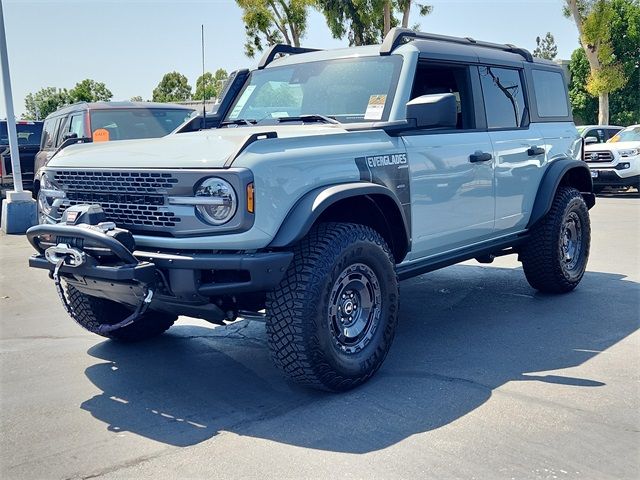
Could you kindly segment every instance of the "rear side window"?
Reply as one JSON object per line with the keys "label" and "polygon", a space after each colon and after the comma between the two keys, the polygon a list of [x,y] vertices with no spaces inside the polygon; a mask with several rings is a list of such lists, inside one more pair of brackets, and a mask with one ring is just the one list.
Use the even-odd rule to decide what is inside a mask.
{"label": "rear side window", "polygon": [[533,69],[532,71],[536,100],[536,104],[539,117],[568,117],[569,111],[565,89],[565,84],[563,76],[558,72],[553,72]]}
{"label": "rear side window", "polygon": [[479,69],[485,106],[488,129],[516,128],[525,125],[527,117],[522,84],[519,70],[482,66]]}

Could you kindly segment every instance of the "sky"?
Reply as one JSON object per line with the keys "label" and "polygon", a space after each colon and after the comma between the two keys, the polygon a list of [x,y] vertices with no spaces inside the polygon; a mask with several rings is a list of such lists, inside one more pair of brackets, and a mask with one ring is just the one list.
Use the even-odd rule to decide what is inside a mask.
{"label": "sky", "polygon": [[[187,76],[192,87],[201,73],[200,26],[205,27],[205,63],[207,70],[255,68],[260,55],[252,59],[244,55],[244,28],[241,18],[241,11],[234,0],[1,0],[3,5],[15,113],[19,116],[24,112],[24,97],[44,87],[72,88],[79,81],[89,78],[105,83],[114,95],[112,100],[126,100],[138,95],[150,100],[154,88],[165,73],[176,70]],[[422,31],[503,43],[510,43],[533,50],[536,36],[544,36],[548,30],[555,36],[559,59],[568,59],[578,45],[578,34],[574,23],[562,15],[563,0],[420,0],[434,6],[433,13],[421,19],[414,10],[410,24],[420,22]],[[319,48],[336,48],[348,46],[347,40],[333,39],[321,14],[312,11],[309,18],[308,31],[301,45]],[[3,96],[0,102],[0,118],[7,117]]]}

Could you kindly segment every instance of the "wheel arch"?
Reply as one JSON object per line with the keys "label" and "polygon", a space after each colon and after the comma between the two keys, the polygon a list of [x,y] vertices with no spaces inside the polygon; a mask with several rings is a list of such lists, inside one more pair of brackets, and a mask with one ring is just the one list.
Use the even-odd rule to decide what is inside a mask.
{"label": "wheel arch", "polygon": [[289,212],[269,247],[287,247],[293,245],[307,234],[315,224],[322,222],[347,222],[363,224],[375,229],[387,241],[397,264],[403,260],[410,248],[409,226],[401,204],[389,189],[380,185],[363,182],[350,183],[317,188],[304,195]]}
{"label": "wheel arch", "polygon": [[570,186],[575,188],[580,191],[589,209],[595,205],[595,198],[591,176],[588,166],[582,161],[564,157],[554,161],[550,164],[543,176],[538,189],[527,228],[531,228],[541,220],[550,210],[556,193],[560,186]]}

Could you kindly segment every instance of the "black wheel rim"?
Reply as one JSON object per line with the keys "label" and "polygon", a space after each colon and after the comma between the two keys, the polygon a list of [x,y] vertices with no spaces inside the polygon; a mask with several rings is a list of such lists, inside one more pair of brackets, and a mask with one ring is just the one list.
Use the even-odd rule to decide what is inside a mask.
{"label": "black wheel rim", "polygon": [[331,335],[337,349],[344,353],[351,354],[359,352],[369,343],[375,332],[380,320],[382,304],[382,294],[379,281],[374,271],[366,265],[361,263],[355,263],[344,269],[333,284],[329,299],[329,307],[328,318]]}
{"label": "black wheel rim", "polygon": [[583,234],[582,223],[577,213],[573,211],[567,214],[562,225],[561,236],[561,247],[562,261],[564,266],[567,271],[574,271],[580,264],[583,248]]}

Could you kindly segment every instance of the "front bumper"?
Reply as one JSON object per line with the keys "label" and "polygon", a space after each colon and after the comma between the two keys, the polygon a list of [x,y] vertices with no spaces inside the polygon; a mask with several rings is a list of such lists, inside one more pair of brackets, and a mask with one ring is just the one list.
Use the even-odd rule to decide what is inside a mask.
{"label": "front bumper", "polygon": [[64,244],[81,251],[87,260],[79,266],[64,264],[59,271],[66,280],[84,293],[134,306],[139,300],[141,287],[153,288],[156,292],[151,308],[181,314],[219,320],[219,313],[213,306],[220,298],[248,293],[261,293],[274,289],[280,282],[293,258],[293,253],[286,251],[252,252],[156,252],[136,250],[131,252],[115,239],[93,229],[80,226],[57,224],[35,226],[28,230],[27,238],[38,253],[29,258],[29,266],[54,272],[55,265],[46,258],[45,251],[53,245]]}
{"label": "front bumper", "polygon": [[591,168],[592,175],[592,179],[594,186],[638,186],[640,183],[640,174],[633,175],[624,177],[620,176],[619,170],[613,169],[601,169]]}

